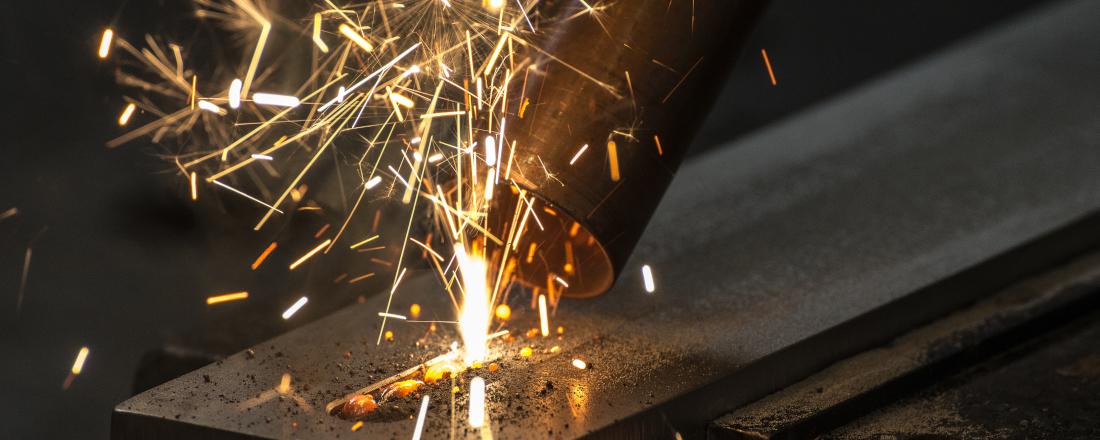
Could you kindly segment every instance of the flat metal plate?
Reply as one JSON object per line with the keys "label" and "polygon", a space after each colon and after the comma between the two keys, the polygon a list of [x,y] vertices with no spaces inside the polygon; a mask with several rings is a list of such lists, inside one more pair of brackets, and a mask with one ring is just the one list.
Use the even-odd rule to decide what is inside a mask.
{"label": "flat metal plate", "polygon": [[[1100,205],[1099,87],[1094,84],[1100,68],[1100,4],[1083,0],[1058,4],[754,136],[687,164],[666,196],[624,276],[610,293],[592,301],[564,302],[553,320],[567,329],[563,339],[537,340],[538,349],[560,344],[560,354],[537,354],[527,361],[515,359],[513,343],[500,371],[484,375],[489,383],[491,428],[499,438],[606,436],[661,436],[679,430],[689,437],[702,437],[707,421],[802,378],[832,362],[888,338],[1093,243],[1099,228],[1083,228],[1081,235],[1057,237],[1025,252],[1005,253],[1096,212]],[[330,400],[444,351],[442,338],[431,339],[432,349],[413,346],[424,327],[395,327],[398,342],[374,346],[386,298],[380,296],[256,347],[254,359],[243,352],[132,398],[116,407],[112,428],[116,439],[149,436],[372,438],[409,438],[415,425],[406,412],[368,423],[356,434],[349,431],[351,423],[325,415],[321,409]],[[446,319],[447,300],[428,277],[409,279],[398,292],[397,306],[420,303],[430,318]],[[433,390],[426,438],[447,437],[450,424],[448,391]],[[284,372],[290,372],[300,404],[288,396],[252,401],[277,385]],[[654,266],[659,290],[646,295],[637,270],[643,262]],[[588,360],[594,368],[579,371],[569,365],[574,356]],[[458,437],[478,434],[461,428]]]}

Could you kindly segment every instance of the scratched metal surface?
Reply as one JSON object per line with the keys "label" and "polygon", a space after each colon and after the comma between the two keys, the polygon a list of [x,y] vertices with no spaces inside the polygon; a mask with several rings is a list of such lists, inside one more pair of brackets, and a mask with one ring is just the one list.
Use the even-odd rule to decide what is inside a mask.
{"label": "scratched metal surface", "polygon": [[[614,290],[595,300],[563,303],[553,321],[568,328],[562,340],[534,340],[537,349],[559,344],[563,351],[520,360],[514,354],[520,343],[505,344],[501,370],[484,374],[489,383],[491,430],[499,438],[606,436],[660,436],[679,430],[689,437],[701,436],[707,420],[803,377],[833,361],[985,293],[978,287],[998,281],[988,275],[981,282],[941,285],[949,277],[1100,209],[1100,132],[1098,71],[1100,4],[1083,0],[1062,3],[991,31],[920,64],[685,165]],[[194,437],[408,438],[414,426],[408,411],[369,421],[359,432],[349,432],[350,423],[324,414],[319,408],[332,399],[441,352],[446,338],[435,335],[424,349],[413,346],[423,327],[396,326],[397,342],[374,345],[385,298],[378,297],[255,347],[255,357],[240,353],[130,399],[117,407],[112,426],[115,438]],[[446,320],[447,300],[429,277],[414,277],[402,285],[395,304],[400,308],[418,301],[428,316]],[[434,387],[426,438],[446,437],[450,426],[449,391]],[[287,397],[258,401],[289,370],[300,404]],[[644,262],[656,268],[658,292],[645,295],[637,268]],[[583,372],[568,365],[573,356],[587,359],[594,367]],[[523,331],[531,320],[527,312],[512,329]],[[474,431],[459,429],[458,437],[476,436]],[[889,306],[905,304],[904,314]],[[1029,265],[1007,265],[1012,271]]]}

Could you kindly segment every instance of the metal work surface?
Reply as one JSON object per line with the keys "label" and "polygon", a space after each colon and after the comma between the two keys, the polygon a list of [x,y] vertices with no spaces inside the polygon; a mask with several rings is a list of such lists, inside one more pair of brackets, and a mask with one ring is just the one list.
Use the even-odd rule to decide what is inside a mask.
{"label": "metal work surface", "polygon": [[870,413],[981,361],[1008,347],[1023,345],[1035,335],[1095,309],[1100,302],[1100,254],[1091,254],[1065,266],[1013,286],[970,307],[909,332],[882,346],[841,361],[818,373],[716,420],[708,432],[708,438],[759,439],[790,438],[814,438]]}
{"label": "metal work surface", "polygon": [[1066,329],[1041,338],[957,376],[926,392],[881,409],[848,425],[818,437],[824,439],[854,439],[885,438],[902,439],[957,438],[992,440],[1023,438],[1051,440],[1096,438],[1100,437],[1096,416],[1100,410],[1100,354],[1100,314],[1095,313],[1070,324]]}
{"label": "metal work surface", "polygon": [[[1078,1],[1063,3],[750,138],[686,164],[663,201],[625,273],[611,292],[595,300],[563,302],[552,322],[567,329],[562,338],[494,344],[504,352],[499,372],[486,373],[492,431],[501,438],[576,437],[586,435],[658,436],[678,431],[699,438],[710,420],[859,351],[1095,244],[1099,228],[1082,228],[1078,235],[1048,237],[1025,252],[1008,252],[1100,210],[1100,150],[1098,146],[1100,89],[1094,86],[1100,50],[1100,3]],[[414,427],[415,408],[397,408],[387,417],[370,419],[357,433],[348,431],[352,423],[324,414],[323,407],[331,400],[442,353],[449,340],[437,334],[419,348],[413,343],[425,333],[424,325],[396,327],[396,342],[374,346],[385,296],[375,298],[137,396],[117,406],[113,421],[114,437],[320,437],[409,438]],[[403,282],[394,303],[399,307],[420,302],[428,319],[448,319],[449,301],[428,276]],[[449,387],[431,387],[425,438],[447,437],[451,421]],[[646,295],[637,268],[644,262],[656,268],[658,290]],[[458,437],[478,434],[465,428],[464,386],[457,398]],[[523,342],[535,344],[537,354],[525,360],[514,355]],[[285,372],[294,378],[289,393],[273,392]],[[569,366],[574,356],[587,360],[593,367],[582,371]],[[553,344],[562,348],[557,354],[542,352]]]}

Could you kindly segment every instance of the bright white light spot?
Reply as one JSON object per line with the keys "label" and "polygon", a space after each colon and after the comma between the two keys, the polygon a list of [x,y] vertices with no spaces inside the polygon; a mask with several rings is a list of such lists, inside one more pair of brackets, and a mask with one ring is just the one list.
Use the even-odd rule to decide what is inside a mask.
{"label": "bright white light spot", "polygon": [[572,361],[572,365],[577,368],[582,370],[587,368],[587,363],[584,361],[580,359],[575,359]]}
{"label": "bright white light spot", "polygon": [[228,114],[226,110],[208,101],[200,100],[197,105],[200,109],[214,113],[219,115],[223,115]]}
{"label": "bright white light spot", "polygon": [[655,282],[653,276],[652,271],[649,265],[643,265],[642,270],[643,279],[646,291],[649,293],[653,293],[655,290]]}
{"label": "bright white light spot", "polygon": [[257,104],[291,108],[296,107],[301,103],[298,98],[293,96],[272,94],[268,93],[255,93],[253,96],[253,101]]}
{"label": "bright white light spot", "polygon": [[485,161],[487,166],[491,167],[495,165],[497,161],[496,140],[491,136],[487,136],[484,143],[485,147]]}
{"label": "bright white light spot", "polygon": [[297,312],[308,302],[308,298],[303,296],[286,310],[282,315],[282,318],[285,320],[291,317]]}
{"label": "bright white light spot", "polygon": [[379,184],[382,180],[380,176],[376,176],[372,178],[366,183],[366,189],[371,189]]}
{"label": "bright white light spot", "polygon": [[475,428],[483,426],[485,419],[485,385],[484,380],[480,377],[474,377],[470,382],[469,422],[470,426]]}
{"label": "bright white light spot", "polygon": [[240,108],[241,98],[241,93],[243,85],[241,79],[234,79],[231,83],[229,89],[228,95],[229,106],[234,109]]}

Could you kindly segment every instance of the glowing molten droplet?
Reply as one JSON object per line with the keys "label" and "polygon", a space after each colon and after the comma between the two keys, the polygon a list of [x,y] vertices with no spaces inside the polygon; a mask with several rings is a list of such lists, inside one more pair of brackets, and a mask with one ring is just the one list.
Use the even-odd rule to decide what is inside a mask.
{"label": "glowing molten droplet", "polygon": [[575,359],[572,361],[572,365],[577,368],[582,370],[587,368],[587,363],[584,361],[580,359]]}
{"label": "glowing molten droplet", "polygon": [[420,315],[421,311],[421,306],[418,304],[413,303],[410,307],[410,317],[414,319],[418,319]]}
{"label": "glowing molten droplet", "polygon": [[453,363],[447,362],[440,363],[431,366],[425,371],[424,378],[425,382],[429,383],[434,383],[453,376],[461,371],[461,367]]}
{"label": "glowing molten droplet", "polygon": [[390,398],[404,398],[419,390],[420,387],[424,385],[423,381],[413,379],[411,380],[399,381],[387,387],[381,394],[382,401],[386,401]]}
{"label": "glowing molten droplet", "polygon": [[343,406],[340,412],[340,416],[345,419],[352,419],[364,417],[377,409],[379,406],[372,395],[357,395],[350,398]]}
{"label": "glowing molten droplet", "polygon": [[495,310],[495,316],[500,320],[504,321],[510,319],[511,310],[509,306],[505,304],[500,304]]}
{"label": "glowing molten droplet", "polygon": [[386,331],[384,335],[385,340],[389,342],[392,342],[394,339],[394,335],[392,331]]}
{"label": "glowing molten droplet", "polygon": [[530,357],[533,353],[533,351],[531,347],[523,347],[520,351],[521,358],[522,357]]}

